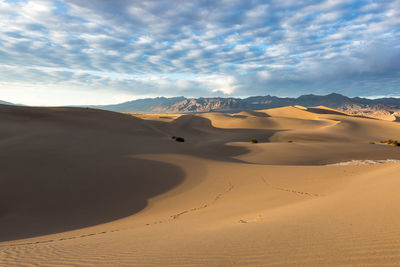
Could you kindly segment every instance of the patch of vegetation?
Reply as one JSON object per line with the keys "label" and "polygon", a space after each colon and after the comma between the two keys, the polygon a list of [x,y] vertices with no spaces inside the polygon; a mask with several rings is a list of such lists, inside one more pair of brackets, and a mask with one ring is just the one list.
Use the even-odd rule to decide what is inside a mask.
{"label": "patch of vegetation", "polygon": [[293,141],[292,140],[288,140],[288,143],[293,143]]}
{"label": "patch of vegetation", "polygon": [[186,140],[182,137],[177,137],[174,139],[178,142],[183,142]]}
{"label": "patch of vegetation", "polygon": [[259,142],[258,141],[257,139],[251,139],[251,143],[255,144]]}
{"label": "patch of vegetation", "polygon": [[391,139],[384,141],[380,141],[381,144],[385,144],[395,146],[400,146],[400,145],[399,141],[395,140],[392,140]]}
{"label": "patch of vegetation", "polygon": [[172,139],[176,139],[176,136],[172,136]]}
{"label": "patch of vegetation", "polygon": [[369,144],[375,144],[375,142],[369,142]]}

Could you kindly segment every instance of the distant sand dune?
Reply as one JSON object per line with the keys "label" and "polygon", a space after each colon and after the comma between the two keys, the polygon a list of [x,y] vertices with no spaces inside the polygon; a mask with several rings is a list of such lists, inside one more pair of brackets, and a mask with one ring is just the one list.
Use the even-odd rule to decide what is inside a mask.
{"label": "distant sand dune", "polygon": [[[91,109],[69,108],[31,108],[0,105],[0,266],[340,266],[400,266],[400,196],[399,192],[400,148],[370,143],[400,137],[399,123],[355,117],[322,107],[311,108],[288,107],[234,114],[210,113],[190,115],[137,114],[129,115]],[[183,136],[186,142],[176,142],[171,136]],[[259,140],[257,144],[249,143],[252,138]]]}

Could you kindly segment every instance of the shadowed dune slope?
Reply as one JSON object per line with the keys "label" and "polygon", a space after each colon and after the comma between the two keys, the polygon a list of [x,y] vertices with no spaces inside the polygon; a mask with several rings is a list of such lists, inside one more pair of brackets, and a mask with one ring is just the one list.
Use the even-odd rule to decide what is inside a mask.
{"label": "shadowed dune slope", "polygon": [[[0,180],[0,240],[13,239],[64,231],[101,223],[130,215],[144,208],[148,198],[168,190],[182,182],[184,175],[178,167],[169,164],[147,160],[143,160],[129,157],[145,148],[138,148],[140,144],[152,144],[155,138],[159,139],[160,135],[139,119],[115,113],[94,110],[76,109],[51,109],[8,107],[2,106],[0,112],[0,168],[2,172]],[[165,178],[164,173],[169,173],[171,177]]]}

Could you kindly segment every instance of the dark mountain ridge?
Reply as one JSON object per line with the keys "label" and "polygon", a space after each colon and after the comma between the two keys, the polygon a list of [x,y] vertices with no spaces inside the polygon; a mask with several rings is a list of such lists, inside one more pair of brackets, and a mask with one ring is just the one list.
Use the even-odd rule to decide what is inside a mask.
{"label": "dark mountain ridge", "polygon": [[219,97],[211,98],[196,98],[174,97],[170,98],[162,97],[142,99],[130,101],[115,105],[95,106],[90,107],[120,112],[141,113],[182,113],[205,112],[239,112],[245,110],[256,110],[297,105],[308,107],[320,105],[356,114],[360,109],[365,113],[371,112],[383,111],[390,115],[394,114],[400,110],[400,98],[389,98],[371,99],[356,97],[352,98],[335,93],[333,93],[323,96],[310,94],[301,96],[296,98],[269,96],[254,96],[242,99],[240,98],[223,98]]}
{"label": "dark mountain ridge", "polygon": [[8,102],[0,100],[0,104],[7,105],[15,105],[15,104]]}

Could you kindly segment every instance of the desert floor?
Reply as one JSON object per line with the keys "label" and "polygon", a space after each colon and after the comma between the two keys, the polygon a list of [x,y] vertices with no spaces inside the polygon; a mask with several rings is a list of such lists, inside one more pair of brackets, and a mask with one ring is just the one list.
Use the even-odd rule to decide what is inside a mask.
{"label": "desert floor", "polygon": [[[400,266],[400,163],[395,161],[382,164],[362,165],[353,164],[331,165],[354,160],[375,160],[400,159],[400,147],[379,144],[379,140],[400,139],[400,123],[351,116],[323,107],[307,108],[289,107],[232,114],[210,113],[191,115],[145,114],[122,114],[91,109],[73,108],[33,108],[0,105],[0,266],[339,266]],[[185,142],[176,142],[171,136],[185,137]],[[258,140],[257,145],[250,142],[253,138]]]}

